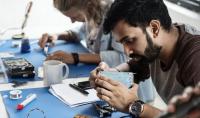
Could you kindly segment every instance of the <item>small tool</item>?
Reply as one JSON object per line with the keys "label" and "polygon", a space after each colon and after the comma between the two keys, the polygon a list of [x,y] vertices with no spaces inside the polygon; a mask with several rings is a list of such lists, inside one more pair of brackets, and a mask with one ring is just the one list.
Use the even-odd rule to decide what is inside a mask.
{"label": "small tool", "polygon": [[49,39],[48,39],[46,44],[43,50],[46,57],[47,56],[49,55],[49,48],[51,45],[52,41]]}
{"label": "small tool", "polygon": [[44,48],[44,52],[45,56],[48,56],[49,54],[48,55],[50,43],[47,43]]}

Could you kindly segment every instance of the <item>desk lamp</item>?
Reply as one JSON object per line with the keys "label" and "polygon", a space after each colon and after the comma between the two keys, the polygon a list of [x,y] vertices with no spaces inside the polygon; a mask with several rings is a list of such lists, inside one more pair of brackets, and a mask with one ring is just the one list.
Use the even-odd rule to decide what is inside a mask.
{"label": "desk lamp", "polygon": [[14,39],[21,39],[25,37],[25,32],[24,34],[23,30],[25,27],[26,26],[28,17],[32,7],[33,2],[31,0],[27,5],[25,15],[25,17],[21,27],[21,32],[22,30],[21,34],[16,34],[11,37]]}

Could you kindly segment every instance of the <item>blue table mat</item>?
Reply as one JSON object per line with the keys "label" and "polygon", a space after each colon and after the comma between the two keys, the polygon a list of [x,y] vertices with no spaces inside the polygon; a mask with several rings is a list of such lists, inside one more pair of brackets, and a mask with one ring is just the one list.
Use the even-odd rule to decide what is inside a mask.
{"label": "blue table mat", "polygon": [[[21,90],[23,91],[22,94],[23,98],[17,100],[13,100],[9,98],[9,91],[1,91],[1,95],[3,96],[3,99],[5,106],[10,118],[27,118],[28,112],[29,114],[29,118],[44,118],[42,117],[45,115],[46,118],[72,118],[76,115],[79,114],[83,114],[91,117],[92,118],[98,118],[99,116],[98,112],[97,112],[95,107],[91,104],[83,105],[84,106],[74,107],[72,108],[62,102],[54,96],[48,92],[49,87],[42,87],[44,88],[39,88],[25,89]],[[31,93],[35,93],[38,95],[37,96],[36,100],[32,101],[31,103],[24,107],[24,109],[20,111],[16,110],[16,106],[24,100],[26,96],[30,94]],[[123,116],[128,116],[128,114],[126,114],[119,112],[113,112],[111,118],[119,118]],[[44,112],[44,115],[43,115],[43,113],[37,110],[35,110],[30,113],[31,110],[36,109],[36,108],[39,109]],[[122,118],[126,118],[128,117],[124,117]]]}
{"label": "blue table mat", "polygon": [[[21,57],[27,59],[35,68],[36,75],[34,78],[19,78],[11,79],[13,78],[8,78],[8,82],[10,82],[14,80],[23,81],[37,81],[42,79],[38,77],[37,78],[38,72],[37,74],[38,68],[38,67],[42,66],[43,63],[46,57],[43,52],[42,49],[40,49],[39,45],[36,43],[31,44],[31,52],[29,53],[20,53],[20,48],[13,48],[12,46],[12,42],[16,40],[7,40],[2,46],[1,44],[0,52],[10,52],[15,54],[15,57],[19,58]],[[94,64],[85,64],[81,63],[77,65],[72,64],[68,64],[69,68],[69,78],[85,77],[89,76],[90,72],[98,65]],[[56,46],[50,48],[49,51],[51,53],[60,50],[70,53],[71,52],[88,53],[88,50],[79,43],[67,43],[64,41],[57,41]],[[30,43],[33,42],[37,41],[35,40],[30,40]]]}

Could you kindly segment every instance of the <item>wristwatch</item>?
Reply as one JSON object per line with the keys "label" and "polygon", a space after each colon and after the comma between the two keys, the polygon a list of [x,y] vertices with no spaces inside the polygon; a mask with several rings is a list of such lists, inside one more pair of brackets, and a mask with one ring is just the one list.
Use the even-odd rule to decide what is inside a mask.
{"label": "wristwatch", "polygon": [[129,113],[136,118],[139,118],[144,109],[144,102],[140,100],[138,100],[129,105]]}

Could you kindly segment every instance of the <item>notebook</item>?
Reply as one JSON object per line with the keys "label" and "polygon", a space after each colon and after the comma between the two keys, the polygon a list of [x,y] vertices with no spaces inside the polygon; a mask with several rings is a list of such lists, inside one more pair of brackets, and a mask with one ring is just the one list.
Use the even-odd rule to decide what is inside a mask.
{"label": "notebook", "polygon": [[92,89],[85,90],[90,94],[86,95],[85,95],[73,88],[69,86],[69,83],[61,83],[63,84],[59,84],[51,85],[51,86],[49,90],[50,94],[51,93],[66,104],[70,106],[70,107],[74,107],[86,104],[96,102],[94,101],[98,101],[101,100],[97,97],[96,93],[96,90]]}

